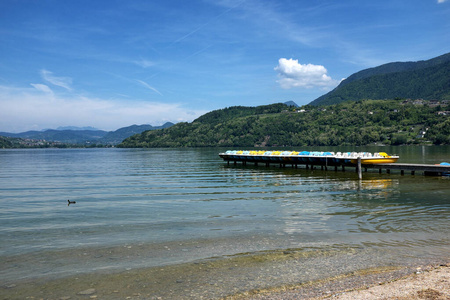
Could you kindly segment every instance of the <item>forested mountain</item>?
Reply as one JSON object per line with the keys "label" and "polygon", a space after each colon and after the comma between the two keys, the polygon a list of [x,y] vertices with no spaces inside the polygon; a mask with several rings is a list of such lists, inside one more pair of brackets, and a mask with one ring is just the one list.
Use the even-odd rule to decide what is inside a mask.
{"label": "forested mountain", "polygon": [[388,99],[403,98],[435,100],[450,100],[450,53],[426,61],[412,62],[400,62],[390,63],[358,72],[344,80],[332,91],[318,98],[310,103],[312,105],[326,105],[335,104],[351,100],[355,101],[366,99]]}
{"label": "forested mountain", "polygon": [[97,143],[115,145],[121,142],[128,137],[141,132],[149,130],[154,130],[167,128],[174,125],[174,124],[170,122],[166,122],[163,126],[141,125],[134,125],[126,127],[121,128],[115,131],[108,132],[105,136],[98,140]]}
{"label": "forested mountain", "polygon": [[144,132],[130,137],[117,146],[122,147],[249,147],[343,145],[364,145],[373,143],[394,144],[414,144],[421,143],[450,144],[450,112],[446,112],[447,100],[443,103],[418,102],[395,100],[365,100],[367,101],[347,102],[324,107],[306,106],[298,108],[290,107],[284,104],[278,104],[256,107],[232,107],[214,111],[206,114],[190,123],[179,123],[167,129]]}

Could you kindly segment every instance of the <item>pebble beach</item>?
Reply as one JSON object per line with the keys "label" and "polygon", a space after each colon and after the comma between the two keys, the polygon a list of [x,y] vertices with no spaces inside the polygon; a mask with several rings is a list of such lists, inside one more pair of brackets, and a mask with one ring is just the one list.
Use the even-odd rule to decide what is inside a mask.
{"label": "pebble beach", "polygon": [[[195,271],[189,266],[184,266],[185,277],[177,277],[180,266],[134,270],[116,274],[87,274],[79,276],[46,281],[45,280],[2,285],[0,294],[2,299],[58,299],[62,300],[75,299],[221,299],[225,300],[300,299],[419,299],[450,299],[450,264],[446,263],[416,267],[381,267],[357,271],[315,281],[251,290],[235,293],[230,289],[222,289],[234,281],[241,281],[241,290],[248,283],[239,276],[242,272],[225,267],[230,271],[225,278],[219,274],[226,271],[224,266],[198,263]],[[234,279],[232,273],[237,275]]]}
{"label": "pebble beach", "polygon": [[277,291],[260,291],[253,295],[248,294],[229,298],[234,300],[241,299],[250,300],[274,299],[272,300],[309,299],[317,300],[322,299],[353,300],[358,299],[370,300],[381,299],[392,299],[403,300],[426,299],[446,300],[450,299],[450,264],[441,264],[437,265],[412,268],[406,268],[393,271],[386,270],[382,271],[362,272],[331,278],[321,281],[309,283],[300,286],[284,288]]}

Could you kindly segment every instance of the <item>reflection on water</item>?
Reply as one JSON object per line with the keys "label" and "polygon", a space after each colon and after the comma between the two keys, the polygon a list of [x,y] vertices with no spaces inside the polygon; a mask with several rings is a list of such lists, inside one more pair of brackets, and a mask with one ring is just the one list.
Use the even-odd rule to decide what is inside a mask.
{"label": "reflection on water", "polygon": [[[355,232],[355,228],[351,228],[351,222],[342,223],[338,218],[342,214],[339,207],[345,207],[345,215],[354,218],[366,213],[371,214],[378,214],[381,212],[373,212],[374,209],[360,208],[355,216],[355,209],[362,205],[365,199],[387,199],[393,192],[393,186],[398,184],[398,180],[390,179],[368,179],[370,180],[358,181],[352,180],[336,182],[328,192],[312,196],[307,196],[303,193],[291,194],[291,201],[282,202],[283,219],[286,224],[284,229],[286,233],[314,232],[317,234],[330,233],[338,231],[344,231]],[[357,229],[358,232],[367,231],[361,227]],[[355,197],[359,198],[357,201],[351,200]]]}

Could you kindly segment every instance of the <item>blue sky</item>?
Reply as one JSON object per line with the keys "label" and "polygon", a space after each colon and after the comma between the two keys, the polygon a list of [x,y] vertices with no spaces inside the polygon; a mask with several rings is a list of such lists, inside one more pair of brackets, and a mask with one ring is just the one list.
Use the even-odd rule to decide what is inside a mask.
{"label": "blue sky", "polygon": [[390,62],[426,60],[450,52],[450,0],[380,0],[376,1],[354,0],[322,0],[316,1],[276,0],[164,0],[160,1],[140,0],[73,0],[1,0],[0,5],[0,131],[18,132],[63,126],[92,126],[105,130],[113,130],[134,124],[160,125],[166,122],[190,121],[209,111],[236,105],[253,106],[293,100],[301,106],[308,103],[337,86],[341,80],[360,70]]}

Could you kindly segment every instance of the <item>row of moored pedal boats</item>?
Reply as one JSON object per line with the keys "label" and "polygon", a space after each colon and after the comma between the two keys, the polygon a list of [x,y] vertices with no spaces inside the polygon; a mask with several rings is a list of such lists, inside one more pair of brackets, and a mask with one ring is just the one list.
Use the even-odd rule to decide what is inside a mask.
{"label": "row of moored pedal boats", "polygon": [[399,159],[399,156],[393,155],[389,155],[384,152],[378,152],[374,153],[366,152],[335,152],[307,151],[276,151],[254,150],[229,150],[218,155],[226,161],[240,161],[271,162],[312,164],[317,163],[321,164],[325,163],[348,164],[356,164],[359,157],[362,164],[370,164],[393,163]]}

